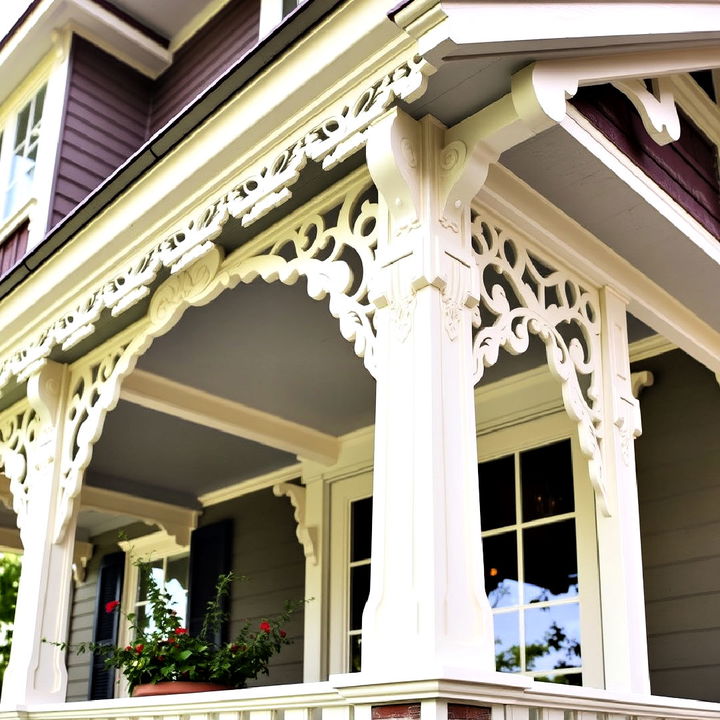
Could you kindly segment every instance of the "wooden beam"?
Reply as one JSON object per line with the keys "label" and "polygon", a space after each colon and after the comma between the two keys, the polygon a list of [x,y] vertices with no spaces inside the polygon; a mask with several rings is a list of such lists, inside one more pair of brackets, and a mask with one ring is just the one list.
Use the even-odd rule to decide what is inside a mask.
{"label": "wooden beam", "polygon": [[168,379],[142,370],[136,370],[123,381],[120,396],[123,400],[197,424],[214,429],[328,465],[336,462],[341,444],[338,438],[320,431]]}

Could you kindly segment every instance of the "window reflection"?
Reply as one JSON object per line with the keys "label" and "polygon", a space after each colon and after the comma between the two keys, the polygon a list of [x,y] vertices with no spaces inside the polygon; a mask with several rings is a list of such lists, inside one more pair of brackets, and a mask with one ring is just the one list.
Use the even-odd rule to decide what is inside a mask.
{"label": "window reflection", "polygon": [[498,671],[527,673],[542,681],[569,684],[582,684],[578,571],[571,452],[570,441],[561,442],[517,453],[480,464],[478,469],[481,507],[486,592],[494,612],[496,667]]}
{"label": "window reflection", "polygon": [[546,670],[581,667],[580,649],[579,607],[577,603],[573,603],[525,610],[525,649],[527,670]]}

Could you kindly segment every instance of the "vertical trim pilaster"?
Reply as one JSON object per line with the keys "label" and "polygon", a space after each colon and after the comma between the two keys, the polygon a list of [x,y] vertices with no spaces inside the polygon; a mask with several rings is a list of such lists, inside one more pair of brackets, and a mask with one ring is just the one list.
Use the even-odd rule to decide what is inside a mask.
{"label": "vertical trim pilaster", "polygon": [[602,445],[603,463],[607,483],[610,514],[597,513],[597,527],[605,677],[606,689],[648,694],[650,690],[637,485],[635,465],[634,440],[641,432],[639,405],[633,394],[629,360],[626,315],[627,301],[612,288],[605,286],[600,290],[603,406],[603,426],[605,434]]}

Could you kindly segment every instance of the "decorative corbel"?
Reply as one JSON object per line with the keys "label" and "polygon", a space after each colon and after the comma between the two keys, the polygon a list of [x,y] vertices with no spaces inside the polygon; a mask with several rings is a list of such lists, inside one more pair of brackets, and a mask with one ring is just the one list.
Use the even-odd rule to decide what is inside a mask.
{"label": "decorative corbel", "polygon": [[294,518],[297,524],[296,533],[298,540],[303,547],[305,556],[313,565],[317,565],[318,560],[317,555],[317,527],[306,525],[306,487],[289,483],[280,483],[273,486],[273,494],[278,497],[287,496],[294,508]]}
{"label": "decorative corbel", "polygon": [[90,543],[86,542],[76,541],[75,543],[72,568],[74,581],[79,584],[84,582],[86,578],[87,566],[93,554],[94,546]]}
{"label": "decorative corbel", "polygon": [[631,391],[633,396],[638,399],[643,389],[647,387],[651,387],[654,383],[654,374],[650,371],[640,371],[631,373]]}

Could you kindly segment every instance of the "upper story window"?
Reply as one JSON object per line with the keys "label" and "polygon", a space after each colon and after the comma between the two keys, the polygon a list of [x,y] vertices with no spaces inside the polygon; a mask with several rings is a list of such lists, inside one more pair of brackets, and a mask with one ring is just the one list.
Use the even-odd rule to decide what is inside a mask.
{"label": "upper story window", "polygon": [[3,189],[2,214],[0,220],[4,221],[10,217],[32,198],[32,190],[35,173],[46,89],[45,84],[15,113],[11,113],[4,124],[0,138],[0,185]]}

